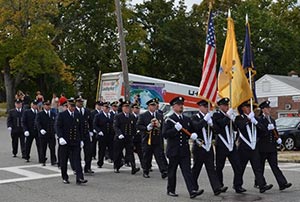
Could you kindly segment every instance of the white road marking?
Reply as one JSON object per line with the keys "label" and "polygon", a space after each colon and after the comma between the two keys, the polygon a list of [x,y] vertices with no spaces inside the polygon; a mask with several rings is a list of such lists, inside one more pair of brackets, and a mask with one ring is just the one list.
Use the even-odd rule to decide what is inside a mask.
{"label": "white road marking", "polygon": [[[0,168],[0,172],[2,171],[6,171],[11,173],[14,174],[23,176],[10,179],[6,179],[0,180],[0,184],[4,184],[18,182],[35,180],[42,179],[57,177],[61,177],[60,169],[54,166],[49,165],[43,166],[39,164],[35,164],[31,165],[27,165],[8,167],[4,167]],[[280,163],[279,166],[281,170],[285,171],[300,172],[300,164],[298,163]],[[105,165],[108,165],[112,168],[99,168],[93,164],[95,164],[95,162],[93,162],[93,163],[91,167],[94,172],[97,173],[113,172],[113,164],[105,162]],[[37,168],[41,170],[56,172],[53,174],[43,174],[33,171],[28,170],[28,168]],[[129,171],[132,169],[129,167],[123,166],[120,171]],[[152,162],[152,167],[156,169],[159,168],[154,160]],[[73,172],[70,168],[70,166],[67,167],[69,167],[68,174],[70,175],[74,175]],[[231,167],[230,163],[226,162],[225,166],[227,167]],[[266,169],[270,169],[270,168],[267,163],[266,165]],[[246,166],[251,169],[251,167],[250,163]],[[84,165],[84,162],[82,162],[82,165]],[[138,164],[138,160],[136,163]]]}

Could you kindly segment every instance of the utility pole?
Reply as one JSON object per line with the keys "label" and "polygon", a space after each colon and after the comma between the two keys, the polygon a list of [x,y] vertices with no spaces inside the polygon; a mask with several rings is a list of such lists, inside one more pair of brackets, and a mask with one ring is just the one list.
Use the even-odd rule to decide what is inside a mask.
{"label": "utility pole", "polygon": [[120,58],[122,66],[123,78],[124,82],[125,94],[125,100],[130,100],[129,83],[128,71],[127,60],[126,47],[124,34],[123,29],[123,23],[121,11],[120,0],[115,0],[116,13],[117,17],[117,23],[119,36],[120,44]]}

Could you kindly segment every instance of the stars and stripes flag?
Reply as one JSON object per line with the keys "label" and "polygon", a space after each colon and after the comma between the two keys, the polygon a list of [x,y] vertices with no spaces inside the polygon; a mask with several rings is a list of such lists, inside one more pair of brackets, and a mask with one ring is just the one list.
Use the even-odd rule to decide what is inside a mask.
{"label": "stars and stripes flag", "polygon": [[215,34],[212,11],[210,9],[209,15],[208,26],[205,51],[204,60],[202,70],[202,78],[200,84],[198,96],[205,100],[214,104],[216,103],[217,95],[217,88],[216,67],[217,58],[216,51],[216,43]]}

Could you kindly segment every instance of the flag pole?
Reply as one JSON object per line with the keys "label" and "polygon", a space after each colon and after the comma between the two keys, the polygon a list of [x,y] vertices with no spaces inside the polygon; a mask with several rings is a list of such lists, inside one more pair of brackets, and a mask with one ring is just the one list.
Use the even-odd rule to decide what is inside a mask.
{"label": "flag pole", "polygon": [[[212,8],[212,0],[209,2],[209,17],[210,15]],[[211,106],[210,108],[211,103],[209,99],[208,106],[208,113],[210,113],[210,110]],[[208,130],[207,128],[208,133],[208,137],[210,137],[210,127],[208,124]],[[208,25],[207,27],[207,32],[208,30]],[[209,18],[208,19],[208,24],[209,22]]]}
{"label": "flag pole", "polygon": [[[250,88],[251,92],[253,91],[252,88],[252,73],[250,68],[248,67],[249,83]],[[250,99],[250,106],[251,112],[253,112],[254,114],[253,103],[253,95]],[[252,137],[255,138],[254,135],[254,125],[255,124],[251,123],[251,129]],[[247,27],[249,22],[248,15],[249,14],[246,14],[246,25]],[[248,31],[249,33],[249,30]]]}
{"label": "flag pole", "polygon": [[[233,72],[232,71],[232,66],[231,68],[231,75],[229,85],[229,100],[230,100],[229,104],[230,104],[229,106],[231,109],[232,105],[232,76]],[[230,132],[229,130],[230,136],[233,132],[233,122],[231,118],[230,119]],[[232,10],[228,9],[228,19],[231,18],[231,11]]]}

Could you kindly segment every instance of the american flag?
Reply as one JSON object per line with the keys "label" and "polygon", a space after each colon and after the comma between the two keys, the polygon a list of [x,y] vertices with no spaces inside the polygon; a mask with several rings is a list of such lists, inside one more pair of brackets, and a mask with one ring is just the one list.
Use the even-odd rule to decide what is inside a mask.
{"label": "american flag", "polygon": [[216,68],[216,64],[217,60],[215,38],[215,33],[213,19],[212,20],[213,15],[211,11],[209,12],[208,29],[207,34],[205,51],[204,60],[202,71],[202,78],[200,84],[198,96],[212,103],[215,103],[217,98],[217,87]]}

